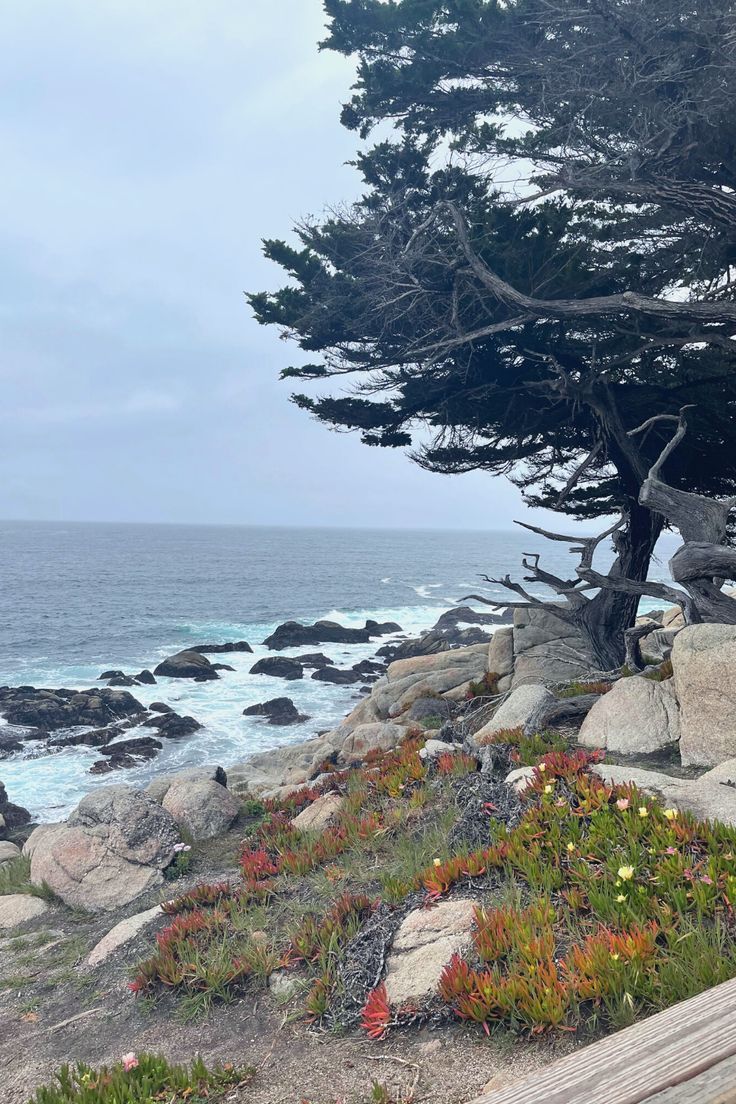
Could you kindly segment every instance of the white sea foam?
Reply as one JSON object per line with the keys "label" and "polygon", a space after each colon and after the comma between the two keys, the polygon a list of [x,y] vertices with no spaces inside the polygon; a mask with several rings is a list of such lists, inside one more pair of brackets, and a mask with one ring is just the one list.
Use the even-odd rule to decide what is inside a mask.
{"label": "white sea foam", "polygon": [[[77,747],[32,758],[11,758],[2,762],[2,778],[12,799],[30,809],[36,819],[54,820],[66,815],[89,789],[124,782],[141,786],[157,775],[192,765],[217,762],[226,767],[257,751],[308,738],[323,730],[335,727],[356,702],[357,686],[337,686],[312,679],[308,669],[303,680],[290,681],[248,673],[259,657],[273,654],[260,643],[277,625],[273,623],[195,623],[186,626],[192,642],[249,639],[255,654],[237,652],[210,657],[236,668],[233,672],[222,671],[219,681],[201,683],[159,677],[157,685],[134,687],[131,692],[145,705],[162,699],[181,714],[191,714],[205,727],[185,740],[163,740],[164,747],[155,760],[138,767],[101,776],[89,775],[89,768],[100,755],[95,748]],[[381,644],[423,631],[434,623],[443,610],[441,606],[409,606],[352,611],[330,610],[322,616],[350,627],[362,627],[367,619],[398,622],[405,631],[358,645],[327,644],[283,650],[279,655],[292,656],[309,651],[323,650],[341,668],[372,657]],[[181,626],[177,626],[177,639],[165,640],[146,658],[108,655],[98,661],[75,666],[36,665],[23,671],[20,681],[34,685],[82,689],[94,685],[103,668],[120,668],[133,672],[181,649]],[[244,707],[282,695],[290,696],[308,721],[285,728],[273,726],[259,718],[241,716]],[[137,729],[129,736],[156,735],[154,730]],[[38,745],[30,744],[27,754],[38,753]]]}

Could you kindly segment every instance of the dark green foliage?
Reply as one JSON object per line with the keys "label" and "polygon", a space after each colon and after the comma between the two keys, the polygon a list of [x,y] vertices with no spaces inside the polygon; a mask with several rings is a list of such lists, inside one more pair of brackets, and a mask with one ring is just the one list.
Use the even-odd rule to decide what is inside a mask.
{"label": "dark green foliage", "polygon": [[[621,574],[643,580],[662,520],[638,505],[639,488],[672,428],[660,422],[632,438],[629,432],[648,419],[692,404],[687,438],[667,464],[667,482],[706,494],[732,494],[736,489],[733,406],[736,402],[734,266],[736,259],[736,53],[730,3],[710,0],[696,8],[682,0],[558,0],[552,11],[547,0],[327,0],[328,36],[323,46],[358,58],[358,82],[342,121],[365,134],[385,119],[394,121],[399,137],[376,144],[355,159],[367,189],[355,207],[298,227],[298,247],[270,240],[264,250],[292,278],[288,287],[250,297],[257,318],[294,338],[312,363],[284,371],[286,377],[349,384],[332,393],[293,396],[296,403],[330,426],[353,429],[370,445],[412,447],[414,459],[433,472],[481,470],[511,477],[530,501],[586,519],[623,511],[629,522],[616,539]],[[609,638],[633,621],[636,600],[609,592],[597,599]],[[541,194],[535,205],[517,203],[508,182],[521,172],[520,189]],[[587,455],[591,460],[570,486],[567,482]]]}

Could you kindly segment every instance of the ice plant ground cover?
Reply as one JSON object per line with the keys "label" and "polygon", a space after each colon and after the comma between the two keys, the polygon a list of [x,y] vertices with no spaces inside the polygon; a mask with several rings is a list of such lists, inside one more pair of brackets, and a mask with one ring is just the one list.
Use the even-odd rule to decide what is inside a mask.
{"label": "ice plant ground cover", "polygon": [[210,1071],[199,1058],[189,1067],[171,1065],[161,1056],[143,1053],[126,1055],[112,1066],[96,1069],[81,1063],[76,1066],[63,1066],[55,1079],[55,1083],[38,1089],[30,1104],[151,1104],[154,1100],[172,1104],[215,1104],[231,1094],[233,1089],[249,1084],[253,1070],[239,1069],[226,1065]]}
{"label": "ice plant ground cover", "polygon": [[[167,991],[183,999],[183,1012],[195,1014],[215,1000],[230,1001],[252,987],[265,986],[275,970],[294,983],[304,1016],[330,1026],[362,1026],[373,1040],[398,1025],[457,1018],[491,1028],[502,1026],[531,1035],[559,1031],[587,1034],[620,1027],[736,975],[736,830],[669,809],[630,786],[608,786],[594,772],[592,755],[557,750],[559,736],[541,734],[533,780],[520,799],[501,780],[518,755],[518,743],[497,744],[499,778],[480,775],[478,761],[468,755],[447,755],[429,764],[418,755],[422,740],[411,739],[393,753],[372,755],[362,768],[333,774],[325,783],[285,801],[256,807],[235,880],[196,888],[166,905],[172,923],[159,934],[155,952],[136,969],[131,989],[152,999]],[[390,1007],[379,973],[398,923],[409,911],[455,895],[478,900],[469,955],[449,962],[435,998],[424,1007]],[[329,790],[345,797],[337,821],[320,834],[300,832],[291,822],[295,813]]]}

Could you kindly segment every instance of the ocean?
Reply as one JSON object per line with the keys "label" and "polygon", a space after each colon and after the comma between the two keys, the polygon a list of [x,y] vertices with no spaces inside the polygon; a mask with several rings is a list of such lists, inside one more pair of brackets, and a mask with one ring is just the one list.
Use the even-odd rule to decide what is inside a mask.
{"label": "ocean", "polygon": [[[471,591],[503,599],[503,587],[480,582],[479,575],[522,577],[521,553],[540,551],[549,570],[569,575],[576,561],[565,548],[524,532],[484,531],[469,532],[30,522],[0,522],[0,685],[89,689],[107,667],[134,673],[189,645],[248,639],[256,654],[234,653],[210,658],[236,667],[211,683],[160,678],[157,685],[131,688],[144,705],[160,699],[203,723],[203,730],[182,741],[168,741],[152,763],[102,776],[90,776],[89,767],[100,755],[95,749],[71,748],[51,754],[29,743],[24,751],[0,762],[0,776],[11,800],[26,806],[39,820],[60,820],[92,787],[123,782],[144,785],[156,775],[192,765],[217,762],[226,767],[256,751],[306,738],[336,725],[355,703],[356,687],[325,684],[309,678],[289,682],[248,672],[258,658],[269,653],[261,643],[280,621],[329,619],[360,628],[367,618],[398,622],[406,634],[418,634]],[[310,719],[285,729],[242,714],[244,707],[284,694]],[[284,651],[285,655],[321,650],[342,667],[372,656],[388,637],[366,645],[325,645]],[[652,575],[666,579],[666,568],[657,564]]]}

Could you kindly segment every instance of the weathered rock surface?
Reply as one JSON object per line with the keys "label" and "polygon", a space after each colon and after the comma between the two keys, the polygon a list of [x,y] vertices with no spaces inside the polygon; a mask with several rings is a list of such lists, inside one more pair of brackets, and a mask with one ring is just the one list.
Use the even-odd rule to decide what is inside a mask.
{"label": "weathered rock surface", "polygon": [[21,850],[17,845],[9,841],[0,841],[0,866],[7,862],[9,862],[21,855]]}
{"label": "weathered rock surface", "polygon": [[421,1005],[436,995],[442,972],[454,954],[462,954],[470,948],[472,940],[471,933],[476,902],[468,899],[454,899],[429,908],[415,909],[405,918],[395,935],[388,959],[385,981],[389,1003],[397,1007],[416,1004]]}
{"label": "weathered rock surface", "polygon": [[644,755],[656,752],[676,743],[680,737],[680,719],[673,681],[658,682],[639,676],[620,679],[609,692],[599,697],[583,721],[578,738],[580,745],[591,748],[601,748],[624,755]]}
{"label": "weathered rock surface", "polygon": [[23,750],[24,745],[23,740],[24,734],[24,730],[21,729],[17,731],[10,725],[3,725],[0,731],[0,759],[7,758],[16,753]]}
{"label": "weathered rock surface", "polygon": [[207,657],[194,650],[184,650],[163,660],[154,670],[154,675],[174,678],[191,679],[198,681],[211,681],[219,677]]}
{"label": "weathered rock surface", "polygon": [[286,657],[276,656],[274,657],[265,657],[257,661],[250,670],[250,674],[259,674],[291,680],[297,680],[304,677],[304,669],[298,661]]}
{"label": "weathered rock surface", "polygon": [[210,839],[222,834],[228,830],[237,817],[239,810],[239,803],[226,787],[213,780],[198,780],[179,777],[172,782],[163,798],[162,806],[173,818],[177,825],[195,841]]}
{"label": "weathered rock surface", "polygon": [[672,652],[675,690],[680,706],[680,751],[683,764],[712,766],[736,756],[736,626],[719,624],[698,624],[683,628],[676,637]]}
{"label": "weathered rock surface", "polygon": [[433,760],[444,754],[455,754],[460,750],[458,746],[438,739],[428,739],[424,746],[419,752],[420,758]]}
{"label": "weathered rock surface", "polygon": [[300,714],[293,701],[287,697],[279,697],[247,707],[243,711],[243,716],[258,716],[265,717],[271,725],[286,726],[305,721],[309,718],[305,715]]}
{"label": "weathered rock surface", "polygon": [[163,880],[161,871],[172,861],[180,836],[173,818],[143,792],[126,786],[101,787],[84,797],[66,823],[44,833],[35,843],[31,859],[31,881],[38,885],[45,883],[69,906],[94,912],[111,910],[122,907]]}
{"label": "weathered rock surface", "polygon": [[0,930],[10,930],[42,916],[49,911],[49,905],[39,898],[26,894],[0,895]]}
{"label": "weathered rock surface", "polygon": [[90,953],[87,959],[87,966],[94,968],[104,963],[112,954],[135,938],[139,933],[156,920],[164,917],[159,905],[123,920],[112,928],[96,945]]}
{"label": "weathered rock surface", "polygon": [[104,726],[115,720],[144,712],[144,706],[126,691],[106,688],[97,688],[85,691],[77,691],[65,689],[49,690],[25,686],[13,688],[0,687],[0,711],[11,725],[32,726],[45,732],[61,728],[81,726]]}
{"label": "weathered rock surface", "polygon": [[345,801],[344,797],[334,793],[328,793],[319,797],[299,813],[292,821],[292,825],[299,830],[318,833],[323,831],[337,822],[340,812],[344,805]]}
{"label": "weathered rock surface", "polygon": [[369,643],[371,634],[368,629],[351,629],[330,621],[323,620],[310,625],[304,625],[295,621],[288,621],[279,626],[263,643],[271,650],[282,650],[287,648],[317,645],[324,643]]}
{"label": "weathered rock surface", "polygon": [[512,627],[503,627],[495,631],[489,645],[488,656],[488,671],[497,675],[499,691],[504,692],[510,688],[514,669],[514,631]]}
{"label": "weathered rock surface", "polygon": [[576,678],[583,677],[596,666],[589,654],[584,638],[548,609],[515,609],[513,631],[514,665],[512,688],[528,683],[542,683],[548,685],[569,682]]}
{"label": "weathered rock surface", "polygon": [[23,845],[22,850],[22,854],[27,857],[31,857],[36,848],[43,838],[62,826],[59,822],[53,823],[44,823],[39,825],[33,830],[28,838]]}
{"label": "weathered rock surface", "polygon": [[338,750],[337,760],[340,765],[355,765],[361,762],[370,751],[376,750],[389,751],[396,747],[406,734],[407,730],[405,726],[386,722],[377,722],[356,726],[344,740]]}
{"label": "weathered rock surface", "polygon": [[153,800],[161,804],[166,794],[173,783],[179,781],[214,781],[224,787],[228,785],[228,777],[224,769],[218,765],[207,765],[199,767],[187,768],[178,772],[159,776],[153,779],[144,792]]}
{"label": "weathered rock surface", "polygon": [[546,716],[556,701],[555,696],[543,685],[525,684],[515,688],[498,709],[491,720],[474,734],[473,741],[477,744],[503,730],[522,728],[526,735],[532,735],[542,727]]}
{"label": "weathered rock surface", "polygon": [[622,765],[602,764],[593,768],[606,781],[613,784],[625,784],[632,781],[639,789],[651,792],[662,799],[665,805],[690,812],[700,820],[717,820],[736,827],[736,788],[722,783],[705,775],[695,780],[676,777],[660,772]]}
{"label": "weathered rock surface", "polygon": [[451,717],[452,710],[449,702],[442,697],[423,697],[415,700],[406,713],[404,720],[411,722],[415,721],[422,724],[430,720],[438,719],[443,722]]}

